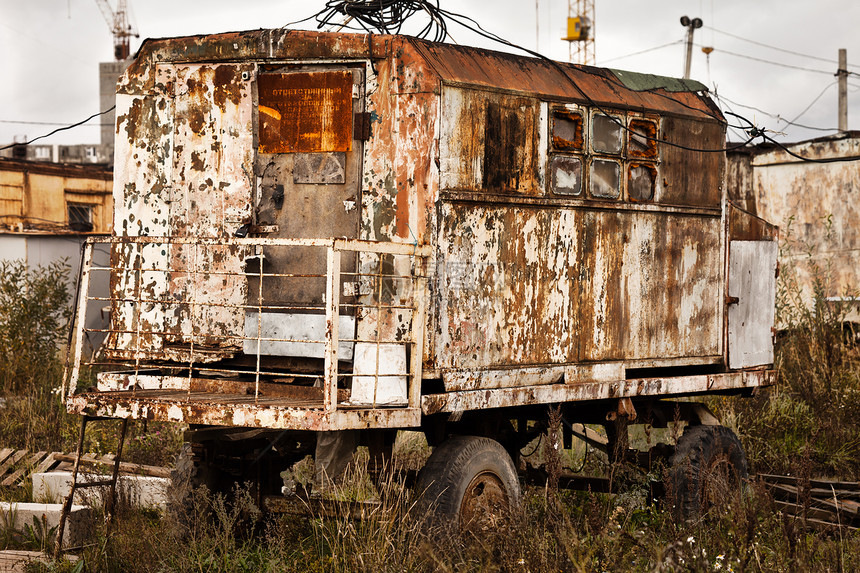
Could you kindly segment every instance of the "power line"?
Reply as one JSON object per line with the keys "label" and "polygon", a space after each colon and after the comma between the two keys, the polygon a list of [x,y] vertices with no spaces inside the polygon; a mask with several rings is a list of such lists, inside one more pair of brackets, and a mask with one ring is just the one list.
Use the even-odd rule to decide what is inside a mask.
{"label": "power line", "polygon": [[[834,72],[792,65],[747,55],[729,51],[719,48],[714,48],[713,51],[737,57],[787,68],[814,73],[830,75],[830,76],[834,75]],[[848,72],[851,74],[856,74],[853,72]],[[697,44],[698,48],[702,46]]]}
{"label": "power line", "polygon": [[811,103],[792,120],[787,122],[787,123],[791,125],[795,125],[794,122],[805,114],[815,103],[819,101],[822,96],[832,87],[839,82],[835,81],[826,86]]}
{"label": "power line", "polygon": [[750,39],[705,25],[704,28],[711,30],[730,37],[763,47],[788,54],[807,58],[838,65],[838,61],[793,51],[781,48],[761,42]]}
{"label": "power line", "polygon": [[[35,125],[54,126],[64,126],[69,124],[66,122],[52,122],[34,121],[12,120],[0,120],[0,123],[7,124]],[[112,124],[101,123],[99,124],[90,124],[86,127],[98,127],[112,125]]]}
{"label": "power line", "polygon": [[671,46],[680,44],[684,43],[682,39],[650,48],[635,52],[624,55],[611,58],[605,60],[601,60],[601,65],[605,65],[606,63],[631,57],[655,51]]}
{"label": "power line", "polygon": [[23,145],[29,145],[37,141],[48,137],[62,131],[68,130],[82,125],[95,118],[109,113],[117,107],[115,105],[104,111],[99,112],[77,123],[57,128],[49,133],[35,138],[27,142],[15,143],[1,147],[0,146],[0,151]]}
{"label": "power line", "polygon": [[778,114],[774,114],[753,106],[742,104],[732,100],[724,96],[714,93],[715,98],[720,101],[726,101],[736,106],[755,111],[763,114],[771,118],[799,128],[818,131],[838,131],[838,128],[825,128],[809,126],[795,123],[798,118],[808,111],[814,103],[818,101],[829,88],[837,82],[835,82],[826,86],[825,90],[814,99],[805,110],[791,121],[787,120]]}

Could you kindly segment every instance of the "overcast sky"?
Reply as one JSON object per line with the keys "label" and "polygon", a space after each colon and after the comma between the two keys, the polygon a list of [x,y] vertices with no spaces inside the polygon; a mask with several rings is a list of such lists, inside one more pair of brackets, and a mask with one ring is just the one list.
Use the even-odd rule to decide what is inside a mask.
{"label": "overcast sky", "polygon": [[[848,49],[849,70],[860,73],[860,3],[847,0],[659,0],[596,0],[595,38],[598,65],[680,77],[683,71],[685,28],[678,22],[682,14],[703,19],[704,27],[696,31],[691,75],[724,99],[724,106],[775,132],[786,132],[779,140],[790,143],[831,133],[794,127],[776,117],[819,129],[837,127],[836,59],[839,47]],[[112,36],[95,0],[0,0],[0,142],[10,142],[15,135],[31,139],[50,131],[56,126],[22,122],[75,123],[98,111],[98,62],[112,60]],[[278,27],[323,9],[322,0],[128,0],[141,40],[132,40],[133,52],[145,37],[163,37],[273,27]],[[471,16],[487,29],[516,43],[566,61],[568,45],[561,40],[567,14],[567,0],[532,0],[440,0],[443,8]],[[51,143],[98,143],[97,119],[93,123],[44,140]],[[860,129],[860,75],[849,76],[849,128]],[[457,43],[505,49],[452,24],[449,33]],[[715,48],[708,58],[701,50],[702,46]],[[743,135],[736,132],[730,135],[735,141]]]}

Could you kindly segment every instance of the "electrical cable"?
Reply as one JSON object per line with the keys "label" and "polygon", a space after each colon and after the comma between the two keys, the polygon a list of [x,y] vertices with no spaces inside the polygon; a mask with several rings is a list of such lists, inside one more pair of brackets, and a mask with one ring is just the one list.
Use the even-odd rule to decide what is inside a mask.
{"label": "electrical cable", "polygon": [[[315,19],[320,27],[331,24],[334,17],[339,14],[352,17],[366,32],[399,33],[406,18],[422,10],[431,14],[431,22],[417,35],[424,40],[433,32],[432,24],[438,25],[432,40],[438,42],[447,38],[447,29],[446,18],[483,37],[523,52],[541,60],[556,68],[592,107],[604,114],[625,131],[633,133],[624,123],[607,111],[582,89],[561,64],[537,52],[514,43],[484,28],[474,19],[465,15],[442,9],[437,0],[433,3],[429,0],[328,0],[324,9],[303,21]],[[720,153],[744,147],[760,136],[760,130],[754,129],[749,133],[756,133],[742,144],[711,149],[703,149],[687,146],[655,137],[645,136],[646,140],[660,143],[689,151],[707,153]],[[643,137],[642,133],[636,133],[638,137]],[[580,68],[588,72],[587,68]]]}
{"label": "electrical cable", "polygon": [[838,83],[838,81],[835,81],[830,84],[826,86],[810,104],[805,108],[792,120],[786,122],[790,125],[795,125],[794,121],[796,121],[812,108],[813,105],[818,102],[829,89]]}
{"label": "electrical cable", "polygon": [[789,155],[804,162],[813,163],[825,164],[857,161],[860,160],[860,156],[854,157],[836,157],[820,159],[816,159],[804,157],[788,149],[786,146],[763,133],[762,136],[765,140],[775,145]]}
{"label": "electrical cable", "polygon": [[650,48],[627,54],[626,55],[618,56],[604,60],[601,60],[600,64],[605,65],[606,63],[640,55],[662,49],[671,46],[681,44],[684,42],[683,38],[675,41],[664,44]]}
{"label": "electrical cable", "polygon": [[84,120],[74,124],[58,128],[45,135],[39,136],[27,142],[15,143],[0,147],[0,151],[19,146],[27,146],[37,141],[51,136],[59,132],[71,129],[82,125],[95,118],[109,113],[116,109],[115,105],[104,111],[92,115]]}
{"label": "electrical cable", "polygon": [[838,83],[834,82],[827,86],[822,94],[819,94],[807,108],[793,120],[789,121],[777,114],[773,114],[756,107],[743,104],[732,100],[725,96],[718,95],[714,92],[714,97],[720,101],[725,101],[737,106],[752,110],[763,114],[774,119],[800,128],[817,131],[838,131],[838,128],[826,128],[810,126],[796,123],[796,120],[806,112],[814,103],[820,99],[829,87]]}
{"label": "electrical cable", "polygon": [[[446,11],[445,13],[454,21],[464,27],[489,39],[494,40],[502,44],[522,51],[546,62],[555,67],[582,96],[587,100],[591,107],[595,108],[608,117],[626,132],[633,133],[640,138],[644,135],[640,133],[631,131],[627,126],[590,97],[575,81],[561,64],[539,53],[509,41],[493,33],[487,31],[478,23],[469,17]],[[710,153],[719,153],[734,150],[746,146],[760,136],[758,134],[752,136],[745,142],[736,146],[728,146],[715,149],[705,149],[695,148],[672,142],[663,139],[644,136],[648,141],[655,141],[673,147],[695,152]],[[456,19],[456,17],[464,18],[474,24],[477,29],[473,28]],[[589,72],[588,67],[579,68],[584,71]]]}
{"label": "electrical cable", "polygon": [[705,25],[704,28],[740,40],[748,42],[752,44],[793,55],[798,56],[838,65],[838,61],[816,56],[801,53],[781,48],[771,45],[753,40],[748,39],[741,36],[730,33]]}
{"label": "electrical cable", "polygon": [[[830,75],[834,75],[833,71],[828,71],[809,68],[787,64],[765,59],[729,51],[719,48],[713,48],[714,53],[720,53],[759,62],[786,68],[814,73]],[[700,44],[694,44],[698,47],[702,47]],[[856,74],[853,72],[847,72],[850,74]]]}
{"label": "electrical cable", "polygon": [[[0,123],[7,124],[33,125],[56,126],[65,126],[69,123],[61,122],[52,122],[34,121],[12,120],[0,120]],[[112,126],[112,124],[99,123],[101,124],[93,124],[87,125],[88,127],[99,126],[97,127],[108,126]]]}

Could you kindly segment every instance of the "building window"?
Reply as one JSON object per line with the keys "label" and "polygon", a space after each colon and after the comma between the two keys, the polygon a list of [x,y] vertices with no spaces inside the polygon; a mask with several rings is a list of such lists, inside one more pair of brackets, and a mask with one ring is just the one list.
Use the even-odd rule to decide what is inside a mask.
{"label": "building window", "polygon": [[93,230],[93,209],[92,205],[79,203],[72,203],[67,203],[68,211],[68,224],[70,229],[80,232],[89,232]]}
{"label": "building window", "polygon": [[630,200],[635,202],[648,201],[653,200],[657,172],[655,166],[647,164],[637,164],[631,163],[628,170],[628,195]]}
{"label": "building window", "polygon": [[581,151],[583,146],[583,122],[582,115],[577,112],[569,111],[565,109],[553,110],[552,121],[552,142],[553,146],[556,150],[567,151]]}
{"label": "building window", "polygon": [[552,157],[550,165],[552,181],[551,182],[553,192],[557,194],[580,196],[582,192],[582,179],[583,171],[581,158],[576,156],[556,155]]}
{"label": "building window", "polygon": [[623,147],[624,136],[623,118],[600,114],[593,115],[593,126],[592,147],[594,152],[615,155],[621,155]]}
{"label": "building window", "polygon": [[629,125],[629,141],[628,146],[629,155],[633,157],[646,158],[657,158],[657,127],[655,122],[636,118],[638,119],[631,119]]}
{"label": "building window", "polygon": [[620,167],[618,161],[595,158],[592,162],[590,185],[590,189],[591,195],[597,198],[602,198],[617,199],[620,195]]}

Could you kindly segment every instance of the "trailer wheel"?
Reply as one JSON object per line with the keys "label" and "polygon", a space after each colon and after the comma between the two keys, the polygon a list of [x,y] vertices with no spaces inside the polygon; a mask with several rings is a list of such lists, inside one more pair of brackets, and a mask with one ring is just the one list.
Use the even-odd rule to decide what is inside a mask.
{"label": "trailer wheel", "polygon": [[497,442],[488,438],[472,436],[456,436],[443,443],[435,449],[418,476],[417,491],[421,492],[423,506],[443,525],[462,531],[483,531],[496,528],[504,522],[511,510],[519,505],[521,493],[517,474],[510,454]]}
{"label": "trailer wheel", "polygon": [[684,521],[698,520],[705,516],[710,509],[726,505],[739,498],[748,479],[747,463],[742,445],[736,435],[729,429],[721,425],[688,427],[679,440],[670,459],[667,493],[667,498],[675,518]]}

